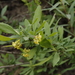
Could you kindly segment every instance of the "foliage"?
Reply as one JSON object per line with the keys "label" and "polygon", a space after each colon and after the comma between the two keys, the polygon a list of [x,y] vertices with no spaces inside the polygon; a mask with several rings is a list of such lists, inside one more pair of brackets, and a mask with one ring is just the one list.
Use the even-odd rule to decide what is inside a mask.
{"label": "foliage", "polygon": [[[56,0],[56,1],[55,0],[52,0],[50,2],[47,3],[51,6],[50,8],[43,9],[43,11],[49,11],[49,12],[53,12],[57,14],[57,19],[56,19],[57,22],[57,19],[59,19],[60,17],[61,21],[63,21],[64,23],[62,23],[62,25],[67,24],[67,30],[66,31],[69,32],[70,31],[71,33],[73,33],[72,35],[74,35],[75,34],[75,31],[74,31],[75,29],[74,28],[75,28],[75,26],[74,26],[74,5],[75,5],[75,1],[73,0],[70,1],[69,0],[66,1],[66,0],[61,0],[59,1],[59,0]],[[67,31],[68,29],[69,31]],[[67,20],[65,21],[65,20]],[[49,16],[49,15],[48,15]],[[61,25],[61,24],[60,24]]]}
{"label": "foliage", "polygon": [[[3,72],[7,72],[7,73],[9,72],[5,69],[4,65],[8,65],[6,66],[11,67],[10,65],[17,64],[21,63],[18,61],[21,59],[21,55],[19,58],[14,58],[16,57],[12,54],[7,54],[9,53],[5,54],[1,54],[0,57],[1,55],[0,62],[1,60],[0,65],[1,66],[0,69],[0,74]],[[16,68],[14,71],[15,73]],[[2,66],[4,68],[1,68]],[[14,69],[14,68],[13,67],[13,69]]]}
{"label": "foliage", "polygon": [[[38,5],[34,13],[34,15],[32,21],[30,21],[26,19],[22,22],[22,25],[18,25],[20,26],[16,29],[9,25],[5,23],[0,23],[0,30],[3,32],[10,34],[13,34],[9,37],[5,37],[7,36],[0,35],[0,41],[10,41],[11,43],[11,40],[15,42],[12,42],[12,44],[7,46],[8,47],[13,47],[21,51],[21,59],[25,60],[23,61],[25,62],[29,62],[22,65],[21,65],[23,68],[20,74],[23,75],[41,75],[42,72],[47,72],[48,74],[57,75],[54,72],[58,70],[59,68],[57,67],[61,66],[66,63],[69,65],[73,64],[72,65],[70,68],[65,69],[60,72],[60,74],[62,74],[69,70],[75,69],[75,60],[74,62],[75,54],[75,37],[73,37],[74,35],[74,7],[75,1],[70,1],[62,0],[55,2],[55,0],[51,0],[51,4],[49,0],[48,4],[50,4],[51,8],[45,9],[43,9],[43,11],[50,10],[48,11],[53,12],[55,13],[50,16],[52,18],[48,18],[48,20],[42,20],[42,10],[40,5],[38,4],[36,5]],[[6,55],[1,55],[5,59],[0,59],[6,64],[0,63],[1,66],[6,65],[8,64],[8,63],[8,62],[6,59],[8,59]],[[60,20],[64,18],[66,18],[68,21],[66,25],[64,24],[59,24]],[[27,0],[21,0],[24,2],[28,5],[29,8],[31,8],[28,3]],[[16,60],[14,57],[13,54],[12,56],[15,60],[11,60],[13,61],[11,62],[16,63]],[[68,36],[64,37],[65,31],[67,31]],[[0,71],[1,72],[5,71],[3,67]],[[39,0],[35,3],[39,3],[40,0]],[[69,28],[65,28],[65,26],[67,27]],[[23,63],[21,62],[17,61],[20,63]],[[12,63],[9,63],[9,64],[12,64]],[[70,9],[69,7],[70,5]],[[32,11],[34,11],[33,9]],[[73,32],[72,30],[73,28]]]}
{"label": "foliage", "polygon": [[3,20],[8,20],[8,18],[4,15],[7,10],[7,7],[9,6],[6,6],[1,10],[0,15],[0,20],[5,19]]}
{"label": "foliage", "polygon": [[41,1],[39,0],[30,0],[32,1],[25,0],[21,0],[28,8],[28,9],[30,13],[31,17],[30,18],[33,19],[31,18],[33,15],[35,13],[33,13],[35,10],[37,6],[37,5],[41,4]]}

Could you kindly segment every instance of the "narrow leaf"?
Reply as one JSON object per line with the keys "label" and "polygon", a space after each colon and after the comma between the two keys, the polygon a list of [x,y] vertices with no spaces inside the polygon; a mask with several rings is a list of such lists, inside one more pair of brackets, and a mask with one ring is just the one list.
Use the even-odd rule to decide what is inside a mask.
{"label": "narrow leaf", "polygon": [[50,27],[48,23],[46,22],[44,26],[45,34],[45,35],[49,36],[50,34]]}
{"label": "narrow leaf", "polygon": [[74,21],[74,17],[75,19],[74,14],[74,8],[72,8],[71,13],[71,27],[73,27]]}
{"label": "narrow leaf", "polygon": [[38,21],[40,21],[42,12],[41,7],[39,4],[37,8],[35,11],[32,23],[34,23],[34,22],[38,17]]}
{"label": "narrow leaf", "polygon": [[53,8],[50,8],[50,12],[51,11],[56,8],[57,8],[58,5],[62,3],[61,2],[57,2],[56,4],[51,7]]}
{"label": "narrow leaf", "polygon": [[0,36],[0,41],[8,41],[13,39],[15,38],[11,38],[1,35]]}
{"label": "narrow leaf", "polygon": [[70,7],[68,13],[71,13],[72,10],[75,5],[75,1],[74,0]]}
{"label": "narrow leaf", "polygon": [[71,68],[64,69],[61,73],[63,74],[64,73],[67,71],[70,71],[75,69],[75,67],[71,67]]}
{"label": "narrow leaf", "polygon": [[55,54],[53,58],[53,67],[59,62],[60,58],[59,53],[55,52]]}
{"label": "narrow leaf", "polygon": [[49,27],[50,25],[50,28],[53,23],[55,18],[55,14],[54,13],[52,20],[50,22]]}
{"label": "narrow leaf", "polygon": [[33,30],[35,31],[38,26],[39,22],[41,19],[41,12],[42,14],[41,6],[39,4],[35,11],[32,22],[33,26]]}
{"label": "narrow leaf", "polygon": [[58,29],[59,36],[59,40],[62,40],[63,39],[63,35],[64,31],[63,30],[63,26],[59,26]]}
{"label": "narrow leaf", "polygon": [[48,61],[52,58],[52,56],[48,56],[50,57],[46,58],[42,61],[32,66],[38,66],[42,65]]}
{"label": "narrow leaf", "polygon": [[1,14],[1,16],[5,16],[4,15],[6,11],[8,6],[7,5],[2,9]]}
{"label": "narrow leaf", "polygon": [[30,75],[34,75],[34,71],[32,70],[30,73]]}
{"label": "narrow leaf", "polygon": [[0,23],[0,30],[1,30],[6,33],[17,34],[17,32],[9,25],[4,23]]}
{"label": "narrow leaf", "polygon": [[45,26],[46,21],[43,21],[43,22],[37,30],[36,28],[36,33],[40,31],[42,28],[43,30],[44,24]]}

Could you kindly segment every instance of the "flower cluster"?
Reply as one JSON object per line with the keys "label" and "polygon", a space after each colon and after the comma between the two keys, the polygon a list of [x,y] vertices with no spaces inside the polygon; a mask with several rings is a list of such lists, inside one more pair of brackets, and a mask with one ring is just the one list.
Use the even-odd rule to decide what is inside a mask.
{"label": "flower cluster", "polygon": [[20,48],[22,45],[20,42],[20,40],[16,40],[18,41],[12,42],[12,46],[15,48],[20,49]]}
{"label": "flower cluster", "polygon": [[40,42],[41,42],[42,35],[41,37],[40,33],[34,37],[34,43],[38,45],[39,43]]}
{"label": "flower cluster", "polygon": [[23,51],[23,56],[25,57],[29,57],[29,54],[28,54],[30,51],[30,49],[26,49],[26,47]]}

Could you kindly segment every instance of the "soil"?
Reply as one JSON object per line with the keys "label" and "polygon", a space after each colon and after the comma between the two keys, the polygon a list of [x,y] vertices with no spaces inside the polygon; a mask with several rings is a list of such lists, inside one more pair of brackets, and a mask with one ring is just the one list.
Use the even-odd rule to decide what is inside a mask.
{"label": "soil", "polygon": [[12,22],[14,20],[22,21],[24,18],[27,18],[28,20],[29,16],[28,10],[26,5],[24,5],[24,3],[20,0],[0,0],[0,11],[1,11],[3,7],[7,5],[8,6],[7,10],[5,14],[7,17],[8,18],[10,19],[11,18],[10,22]]}
{"label": "soil", "polygon": [[[12,23],[13,19],[15,22],[15,20],[17,21],[21,21],[25,19],[25,18],[28,19],[30,18],[30,14],[29,14],[27,6],[25,5],[24,4],[21,0],[0,0],[0,11],[1,11],[3,7],[7,5],[8,6],[7,10],[5,14],[8,18],[9,20],[10,18],[9,23]],[[20,54],[20,52],[15,50],[16,49],[10,48],[3,48],[1,45],[0,48],[0,53],[6,53],[7,50],[7,53],[12,53],[16,55],[16,54]],[[68,71],[64,74],[62,75],[75,75],[75,71],[74,73],[75,70],[71,70],[73,71]],[[20,66],[19,69],[16,70],[14,74],[15,75],[19,75],[19,71],[21,68]],[[49,75],[47,73],[43,73],[40,75]],[[65,67],[66,69],[65,65],[61,68],[58,68],[62,70],[62,68],[64,69]],[[8,75],[5,73],[1,74],[0,75]],[[46,5],[47,6],[41,5],[45,7],[43,8],[46,8],[48,6]],[[1,20],[0,22],[3,22],[5,20]],[[44,12],[47,14],[48,14],[48,12]],[[58,70],[59,74],[57,75],[60,75],[60,73]],[[42,0],[41,0],[42,2],[44,1]],[[8,71],[10,69],[9,67]]]}

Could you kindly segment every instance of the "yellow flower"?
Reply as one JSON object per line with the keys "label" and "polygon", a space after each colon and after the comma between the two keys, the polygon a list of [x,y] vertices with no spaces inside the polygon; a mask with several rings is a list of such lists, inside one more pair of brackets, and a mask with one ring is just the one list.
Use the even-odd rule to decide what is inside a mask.
{"label": "yellow flower", "polygon": [[33,41],[34,41],[35,44],[39,44],[39,42],[41,42],[42,35],[41,37],[40,33],[39,32],[39,34],[35,36]]}
{"label": "yellow flower", "polygon": [[30,51],[30,49],[28,49],[24,48],[23,53],[24,58],[25,57],[29,57],[29,54],[28,54]]}
{"label": "yellow flower", "polygon": [[24,57],[29,57],[29,54],[25,53],[27,54],[23,54]]}
{"label": "yellow flower", "polygon": [[30,49],[23,48],[25,49],[22,51],[26,53],[30,52]]}
{"label": "yellow flower", "polygon": [[18,41],[12,42],[12,46],[15,48],[20,49],[20,48],[22,45],[20,42],[20,40],[16,40]]}
{"label": "yellow flower", "polygon": [[36,39],[34,39],[34,42],[35,44],[39,44],[39,41]]}
{"label": "yellow flower", "polygon": [[39,42],[41,42],[41,40],[42,36],[40,34],[39,32],[38,37]]}

